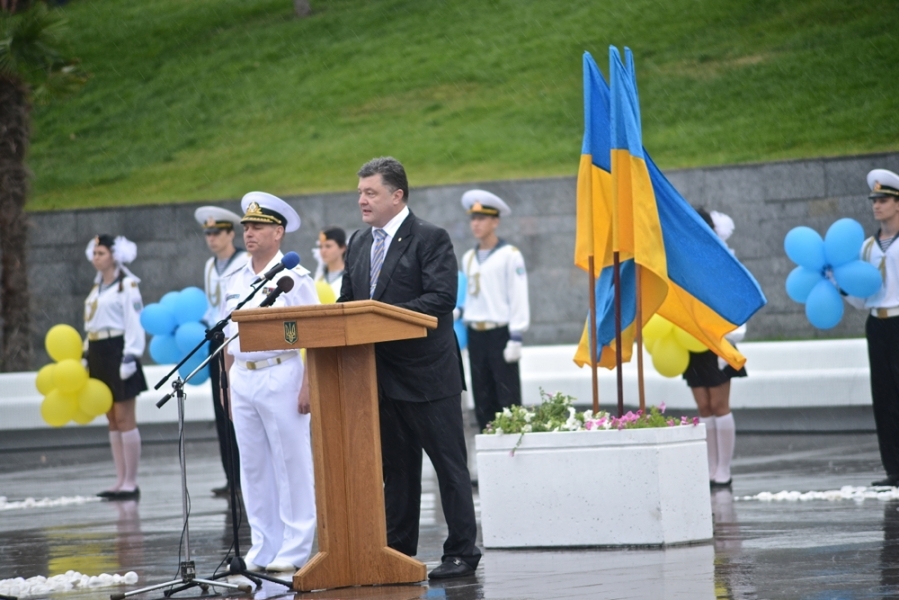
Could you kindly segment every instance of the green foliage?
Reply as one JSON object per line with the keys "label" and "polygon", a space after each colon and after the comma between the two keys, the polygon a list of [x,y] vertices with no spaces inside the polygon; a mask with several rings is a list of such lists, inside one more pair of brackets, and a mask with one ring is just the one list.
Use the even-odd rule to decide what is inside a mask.
{"label": "green foliage", "polygon": [[591,50],[600,66],[606,65],[608,44],[627,45],[634,50],[642,107],[645,145],[663,169],[899,149],[899,111],[895,111],[894,60],[899,53],[899,15],[893,0],[686,0],[617,2],[520,0],[466,0],[423,2],[412,0],[314,0],[312,16],[294,20],[291,3],[280,0],[80,0],[59,9],[70,22],[73,45],[93,79],[76,99],[38,112],[30,162],[36,175],[34,209],[234,198],[256,188],[284,194],[353,189],[357,167],[372,156],[391,153],[407,165],[413,186],[467,181],[576,174],[582,134],[581,52]]}
{"label": "green foliage", "polygon": [[59,12],[49,10],[43,2],[35,2],[27,10],[14,14],[0,11],[0,76],[22,82],[31,88],[32,96],[35,101],[44,103],[53,97],[70,95],[86,82],[86,75],[81,71],[77,60],[65,56],[66,23]]}

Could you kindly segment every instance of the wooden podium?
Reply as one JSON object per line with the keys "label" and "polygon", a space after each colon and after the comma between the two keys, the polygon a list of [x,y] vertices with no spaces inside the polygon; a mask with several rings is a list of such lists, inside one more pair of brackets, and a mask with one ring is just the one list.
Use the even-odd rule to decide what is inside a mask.
{"label": "wooden podium", "polygon": [[423,563],[387,547],[374,343],[427,336],[427,328],[437,328],[437,318],[375,301],[367,300],[337,304],[295,307],[248,309],[234,312],[233,320],[238,323],[241,350],[246,351],[306,349],[306,364],[309,374],[311,393],[311,433],[314,463],[317,515],[318,553],[292,577],[294,590],[305,591],[360,585],[420,582],[426,579],[426,568]]}

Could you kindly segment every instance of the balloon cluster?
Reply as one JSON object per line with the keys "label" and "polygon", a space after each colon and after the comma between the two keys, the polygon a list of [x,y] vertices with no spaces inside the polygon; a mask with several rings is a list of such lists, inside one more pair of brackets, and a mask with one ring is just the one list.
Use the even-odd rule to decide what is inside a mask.
{"label": "balloon cluster", "polygon": [[46,423],[53,427],[61,427],[74,419],[77,424],[86,425],[96,417],[109,411],[113,402],[112,394],[107,385],[98,379],[90,378],[88,372],[81,362],[83,347],[80,335],[73,327],[63,324],[52,326],[45,338],[45,348],[52,359],[56,362],[44,366],[38,371],[35,384],[39,392],[45,396],[40,407],[42,417]]}
{"label": "balloon cluster", "polygon": [[807,318],[814,327],[821,329],[830,329],[839,323],[843,314],[843,302],[839,290],[856,297],[864,298],[876,293],[882,285],[882,278],[878,268],[858,258],[865,238],[862,226],[852,219],[844,218],[833,223],[827,231],[824,239],[813,229],[803,226],[792,229],[785,237],[784,245],[787,256],[798,265],[786,278],[786,290],[789,297],[796,302],[805,304]]}
{"label": "balloon cluster", "polygon": [[644,346],[651,355],[653,365],[661,375],[671,378],[684,373],[689,363],[689,352],[702,352],[707,350],[706,346],[690,334],[659,315],[655,313],[643,328],[643,336]]}
{"label": "balloon cluster", "polygon": [[[144,307],[141,313],[140,322],[145,331],[152,335],[149,348],[151,358],[158,364],[172,364],[178,362],[206,338],[206,327],[201,321],[207,311],[208,303],[205,293],[197,287],[189,287],[179,291],[169,292],[162,297],[159,303],[150,304]],[[207,358],[209,344],[207,341],[178,371],[182,378],[187,376]],[[208,364],[187,383],[199,386],[209,378]]]}

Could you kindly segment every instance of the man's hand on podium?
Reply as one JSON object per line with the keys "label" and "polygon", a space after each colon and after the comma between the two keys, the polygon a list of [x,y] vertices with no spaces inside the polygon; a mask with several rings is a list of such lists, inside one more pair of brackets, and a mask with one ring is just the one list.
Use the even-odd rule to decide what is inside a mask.
{"label": "man's hand on podium", "polygon": [[299,394],[298,401],[298,410],[299,414],[309,414],[311,411],[310,392],[309,387],[308,372],[304,370],[303,380]]}

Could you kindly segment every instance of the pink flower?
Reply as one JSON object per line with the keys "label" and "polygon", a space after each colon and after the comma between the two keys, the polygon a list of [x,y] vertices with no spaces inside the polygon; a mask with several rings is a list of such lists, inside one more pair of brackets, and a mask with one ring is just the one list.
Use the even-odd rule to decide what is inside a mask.
{"label": "pink flower", "polygon": [[664,414],[666,409],[666,406],[664,402],[663,402],[658,406],[660,413]]}
{"label": "pink flower", "polygon": [[693,417],[692,422],[694,426],[697,426],[699,423],[699,417]]}
{"label": "pink flower", "polygon": [[592,430],[594,425],[594,421],[589,421],[589,420],[585,422],[585,429],[590,430]]}

